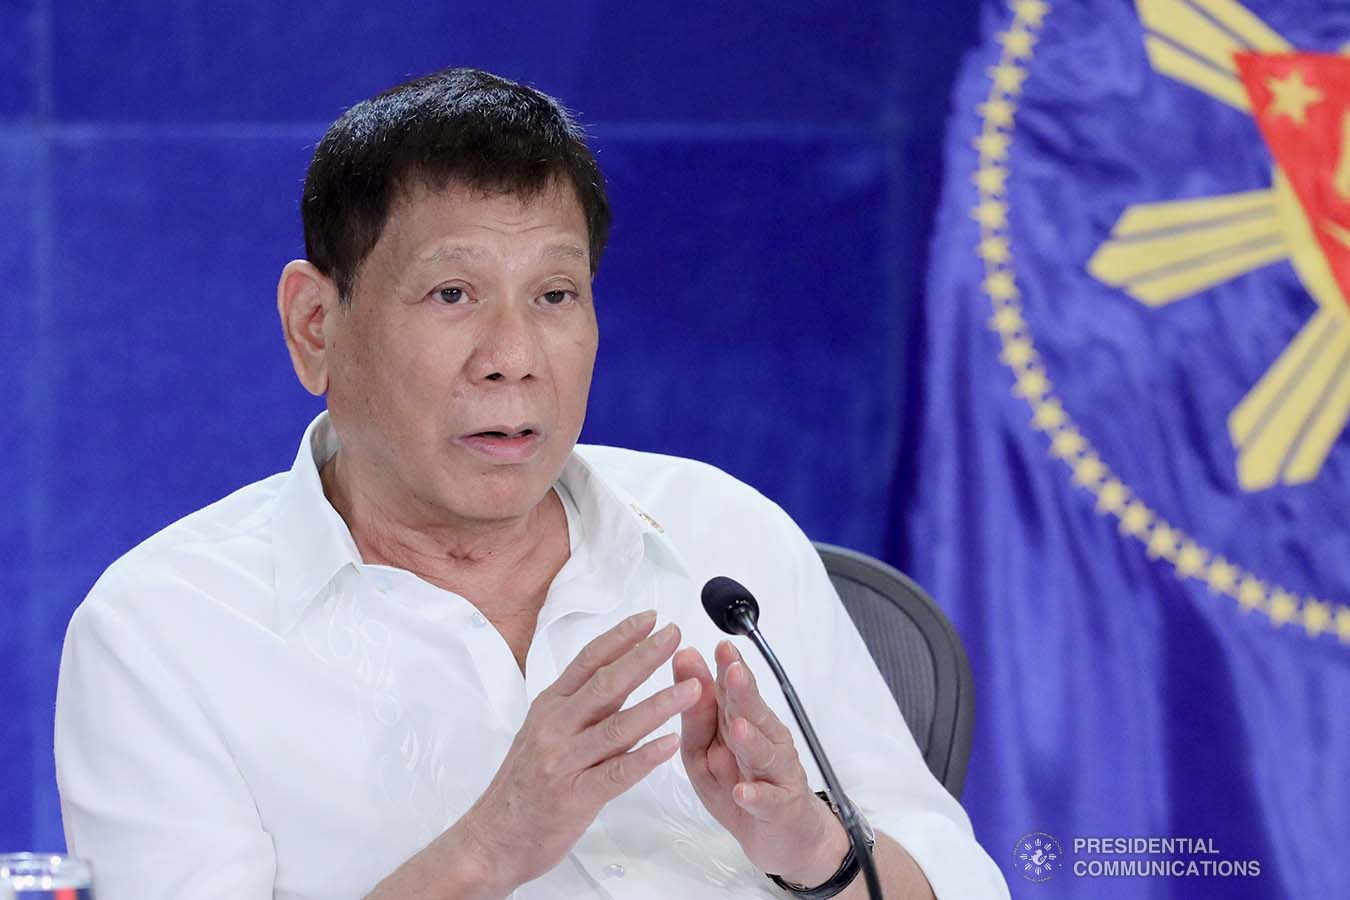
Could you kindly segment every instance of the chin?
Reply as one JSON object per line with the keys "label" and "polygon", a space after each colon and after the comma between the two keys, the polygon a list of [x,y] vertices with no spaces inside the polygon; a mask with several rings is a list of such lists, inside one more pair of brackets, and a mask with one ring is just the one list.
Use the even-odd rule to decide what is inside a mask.
{"label": "chin", "polygon": [[547,479],[535,474],[531,477],[522,473],[504,477],[486,476],[468,496],[454,491],[445,506],[451,511],[468,519],[480,521],[499,521],[520,518],[531,512],[547,495],[552,486],[553,479]]}

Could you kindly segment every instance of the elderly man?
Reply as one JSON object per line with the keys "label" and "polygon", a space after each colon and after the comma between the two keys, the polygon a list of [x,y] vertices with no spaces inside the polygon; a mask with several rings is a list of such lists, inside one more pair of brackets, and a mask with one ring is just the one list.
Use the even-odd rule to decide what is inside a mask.
{"label": "elderly man", "polygon": [[767,673],[720,636],[699,607],[699,588],[710,575],[731,574],[763,598],[765,619],[849,791],[875,829],[875,858],[888,898],[1008,896],[997,869],[974,841],[966,815],[932,778],[808,541],[779,508],[728,476],[698,462],[578,444],[598,340],[592,282],[610,222],[602,177],[573,120],[548,96],[479,71],[450,70],[403,84],[346,112],[319,143],[307,176],[302,210],[308,259],[286,265],[277,292],[284,334],[300,382],[328,405],[306,432],[291,470],[246,487],[152,537],[109,568],[72,619],[63,656],[56,725],[58,772],[69,848],[94,862],[100,898],[662,898],[866,896],[844,831],[798,752],[803,745],[775,689],[760,693]]}

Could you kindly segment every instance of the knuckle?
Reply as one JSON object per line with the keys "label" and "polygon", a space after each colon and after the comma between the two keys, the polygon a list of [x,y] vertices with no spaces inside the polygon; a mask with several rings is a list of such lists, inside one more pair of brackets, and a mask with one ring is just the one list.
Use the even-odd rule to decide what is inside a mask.
{"label": "knuckle", "polygon": [[590,680],[590,689],[597,698],[604,700],[612,699],[619,687],[618,676],[611,664],[597,670]]}
{"label": "knuckle", "polygon": [[533,736],[536,743],[545,748],[550,748],[558,745],[563,736],[560,729],[554,721],[545,721],[536,724],[533,730]]}
{"label": "knuckle", "polygon": [[606,784],[612,788],[622,788],[627,785],[629,778],[630,761],[626,755],[612,760],[606,767],[604,776]]}
{"label": "knuckle", "polygon": [[552,712],[556,705],[555,696],[549,693],[547,688],[537,696],[528,709],[526,715],[526,723],[537,724],[551,716]]}
{"label": "knuckle", "polygon": [[666,645],[666,640],[668,633],[664,629],[649,636],[642,641],[640,645],[640,649],[644,656],[650,656],[655,654],[659,654]]}
{"label": "knuckle", "polygon": [[543,769],[549,783],[555,786],[575,776],[578,770],[575,759],[568,752],[560,751],[550,755],[544,764]]}
{"label": "knuckle", "polygon": [[551,753],[545,753],[538,758],[535,762],[535,767],[539,773],[546,780],[552,780],[559,772],[561,759],[557,754]]}
{"label": "knuckle", "polygon": [[601,733],[607,744],[612,746],[627,744],[626,716],[616,714],[608,717],[601,725]]}
{"label": "knuckle", "polygon": [[589,670],[597,667],[603,663],[601,652],[594,643],[586,645],[575,657],[575,662],[582,670]]}

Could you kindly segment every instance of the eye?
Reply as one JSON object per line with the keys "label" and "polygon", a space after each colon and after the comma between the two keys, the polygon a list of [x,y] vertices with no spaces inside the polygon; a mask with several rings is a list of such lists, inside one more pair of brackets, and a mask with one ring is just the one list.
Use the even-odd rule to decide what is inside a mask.
{"label": "eye", "polygon": [[468,299],[466,292],[462,288],[450,286],[437,289],[433,294],[437,300],[447,305],[456,305],[462,303]]}
{"label": "eye", "polygon": [[568,301],[573,296],[573,292],[561,289],[554,289],[544,293],[541,298],[546,305],[551,305],[555,306],[560,305]]}

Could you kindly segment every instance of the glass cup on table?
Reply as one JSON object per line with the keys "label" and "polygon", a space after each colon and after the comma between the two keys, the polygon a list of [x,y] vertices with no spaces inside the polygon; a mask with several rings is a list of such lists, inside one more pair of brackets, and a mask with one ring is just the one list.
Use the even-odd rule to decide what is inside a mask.
{"label": "glass cup on table", "polygon": [[56,854],[14,853],[0,856],[0,900],[93,900],[92,876],[89,864],[77,858]]}

